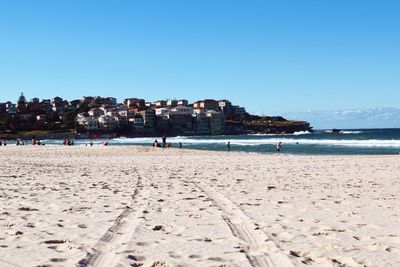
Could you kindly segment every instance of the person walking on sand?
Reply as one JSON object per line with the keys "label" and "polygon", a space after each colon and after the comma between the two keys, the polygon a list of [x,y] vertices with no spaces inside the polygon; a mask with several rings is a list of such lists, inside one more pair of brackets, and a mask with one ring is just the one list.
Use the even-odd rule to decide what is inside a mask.
{"label": "person walking on sand", "polygon": [[278,154],[279,154],[282,147],[282,143],[280,142],[279,142],[276,147],[276,150]]}
{"label": "person walking on sand", "polygon": [[230,141],[228,141],[227,146],[227,151],[229,152],[231,150]]}
{"label": "person walking on sand", "polygon": [[179,149],[182,149],[182,144],[183,143],[179,142]]}

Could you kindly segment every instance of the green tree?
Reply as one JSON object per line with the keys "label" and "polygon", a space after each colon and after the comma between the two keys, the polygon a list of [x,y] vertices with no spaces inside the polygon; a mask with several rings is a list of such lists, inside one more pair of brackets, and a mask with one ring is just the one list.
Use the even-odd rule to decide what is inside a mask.
{"label": "green tree", "polygon": [[68,129],[72,129],[75,128],[75,119],[76,115],[75,112],[67,112],[65,113],[64,114],[64,119],[63,123],[64,127]]}

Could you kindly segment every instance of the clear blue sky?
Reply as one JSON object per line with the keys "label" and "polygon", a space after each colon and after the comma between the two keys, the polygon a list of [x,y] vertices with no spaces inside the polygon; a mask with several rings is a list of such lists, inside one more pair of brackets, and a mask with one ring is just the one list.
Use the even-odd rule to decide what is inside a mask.
{"label": "clear blue sky", "polygon": [[249,111],[260,114],[274,114],[312,110],[332,110],[350,108],[398,107],[400,99],[400,1],[333,0],[271,1],[199,0],[188,1],[162,0],[90,1],[70,0],[24,1],[0,1],[0,101],[16,100],[22,90],[29,99],[35,96],[46,98],[57,95],[71,100],[86,95],[116,96],[119,100],[125,97],[140,97],[151,101],[166,98],[186,98],[191,101],[204,98],[226,98],[246,107]]}

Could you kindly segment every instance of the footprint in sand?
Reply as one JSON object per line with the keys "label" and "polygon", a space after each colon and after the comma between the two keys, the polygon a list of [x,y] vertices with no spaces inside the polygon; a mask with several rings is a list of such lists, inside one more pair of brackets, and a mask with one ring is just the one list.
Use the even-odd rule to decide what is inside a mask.
{"label": "footprint in sand", "polygon": [[198,255],[189,255],[188,258],[193,259],[198,259],[203,257],[199,255]]}
{"label": "footprint in sand", "polygon": [[63,258],[54,258],[50,259],[51,262],[55,262],[58,263],[67,261],[67,259]]}
{"label": "footprint in sand", "polygon": [[207,260],[219,262],[225,262],[225,260],[219,257],[210,257],[208,258],[207,259]]}
{"label": "footprint in sand", "polygon": [[134,261],[143,261],[147,259],[143,256],[141,256],[135,255],[137,256],[133,255],[128,255],[127,258]]}

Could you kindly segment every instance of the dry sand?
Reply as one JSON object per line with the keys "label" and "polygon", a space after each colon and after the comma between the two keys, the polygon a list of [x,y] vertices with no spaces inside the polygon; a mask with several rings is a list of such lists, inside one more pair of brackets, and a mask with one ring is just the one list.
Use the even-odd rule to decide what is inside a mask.
{"label": "dry sand", "polygon": [[134,147],[8,147],[0,148],[0,266],[254,266],[400,266],[400,156],[319,156],[255,155],[251,154]]}

